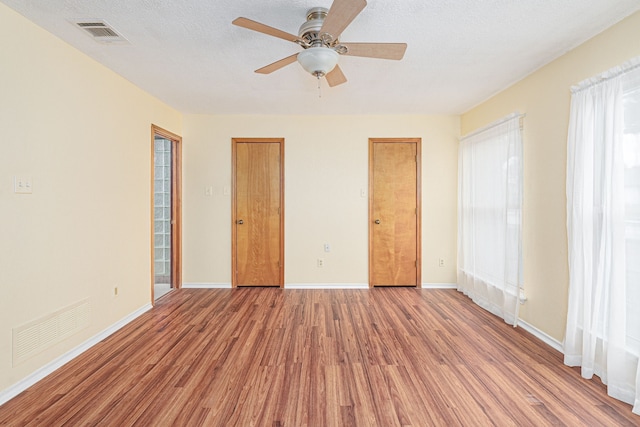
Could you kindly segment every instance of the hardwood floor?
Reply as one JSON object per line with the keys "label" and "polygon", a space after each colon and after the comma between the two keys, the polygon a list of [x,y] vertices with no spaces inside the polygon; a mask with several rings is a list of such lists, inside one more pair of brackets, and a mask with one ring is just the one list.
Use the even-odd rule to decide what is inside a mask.
{"label": "hardwood floor", "polygon": [[543,426],[547,425],[592,426],[640,425],[640,417],[632,414],[630,406],[608,397],[601,382],[583,380],[577,370],[562,365],[562,355],[519,328],[515,329],[470,302],[467,298],[454,290],[424,290],[409,288],[378,288],[370,290],[287,290],[276,288],[205,289],[176,290],[158,301],[156,307],[7,403],[0,407],[0,424],[16,426],[98,425],[105,426],[387,426]]}

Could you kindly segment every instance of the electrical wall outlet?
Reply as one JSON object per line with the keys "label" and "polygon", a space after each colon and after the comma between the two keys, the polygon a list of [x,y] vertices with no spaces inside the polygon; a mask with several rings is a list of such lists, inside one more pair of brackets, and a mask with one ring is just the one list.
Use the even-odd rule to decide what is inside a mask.
{"label": "electrical wall outlet", "polygon": [[317,261],[317,267],[320,268],[324,267],[324,259],[322,258],[318,258]]}
{"label": "electrical wall outlet", "polygon": [[440,266],[438,267],[444,267],[445,265],[445,260],[442,258],[440,258],[439,261],[438,265]]}

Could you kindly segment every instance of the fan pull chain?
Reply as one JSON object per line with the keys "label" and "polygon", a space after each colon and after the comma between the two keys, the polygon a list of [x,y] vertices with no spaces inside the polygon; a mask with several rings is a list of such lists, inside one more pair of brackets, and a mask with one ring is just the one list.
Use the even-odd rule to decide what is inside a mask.
{"label": "fan pull chain", "polygon": [[315,76],[317,77],[318,85],[318,90],[319,98],[321,98],[322,97],[321,92],[321,86],[320,79],[320,75]]}

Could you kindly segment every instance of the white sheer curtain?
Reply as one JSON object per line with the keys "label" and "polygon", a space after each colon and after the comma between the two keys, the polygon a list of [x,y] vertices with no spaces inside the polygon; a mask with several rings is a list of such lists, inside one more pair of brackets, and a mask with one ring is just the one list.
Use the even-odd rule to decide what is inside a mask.
{"label": "white sheer curtain", "polygon": [[564,345],[565,365],[581,367],[582,376],[586,378],[598,375],[607,386],[609,395],[634,405],[633,412],[640,415],[640,374],[638,362],[640,335],[640,204],[640,74],[639,59],[583,83],[572,89],[571,111],[568,139],[567,192],[567,217],[570,281],[567,326]]}
{"label": "white sheer curtain", "polygon": [[514,113],[504,119],[461,139],[459,148],[458,215],[458,252],[457,289],[469,296],[474,302],[502,318],[509,324],[517,325],[521,271],[522,142],[520,120],[522,116]]}

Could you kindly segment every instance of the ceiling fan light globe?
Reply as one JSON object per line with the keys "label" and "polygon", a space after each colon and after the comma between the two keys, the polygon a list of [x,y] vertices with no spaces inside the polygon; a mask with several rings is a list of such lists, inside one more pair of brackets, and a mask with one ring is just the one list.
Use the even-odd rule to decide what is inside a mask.
{"label": "ceiling fan light globe", "polygon": [[297,59],[301,66],[309,73],[313,75],[322,77],[334,69],[338,62],[339,54],[330,48],[324,47],[311,47],[298,54]]}

